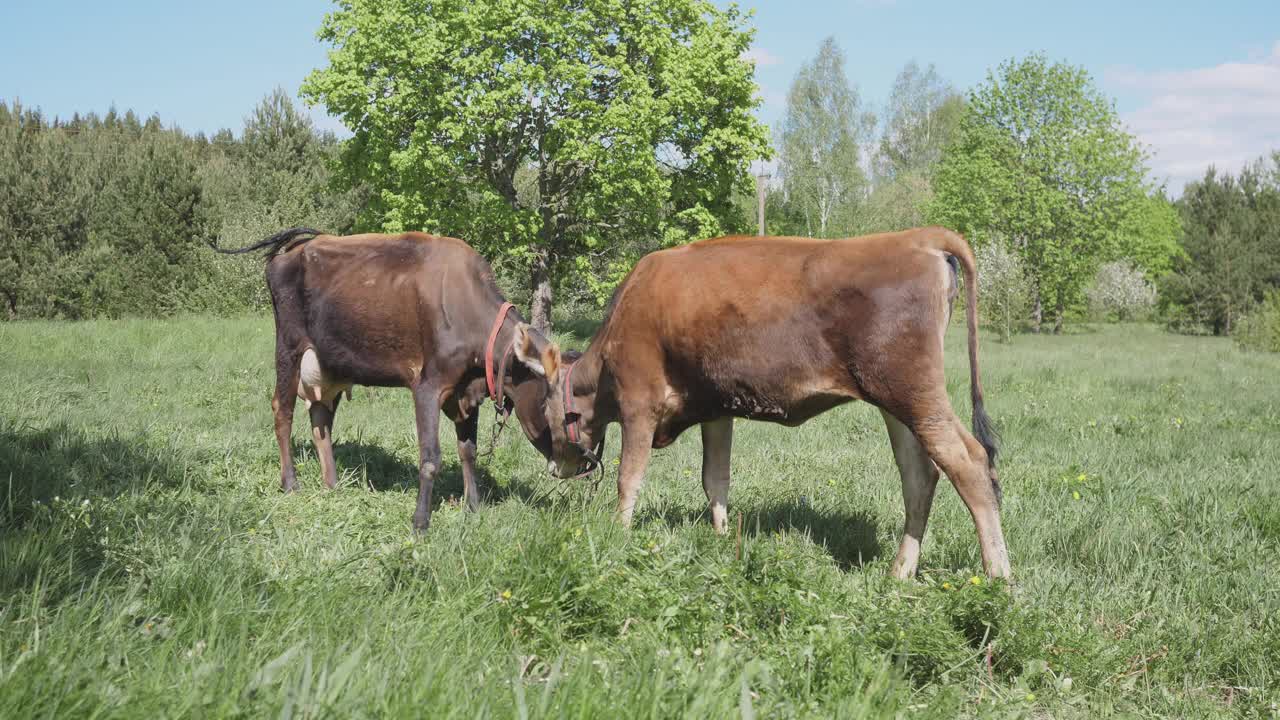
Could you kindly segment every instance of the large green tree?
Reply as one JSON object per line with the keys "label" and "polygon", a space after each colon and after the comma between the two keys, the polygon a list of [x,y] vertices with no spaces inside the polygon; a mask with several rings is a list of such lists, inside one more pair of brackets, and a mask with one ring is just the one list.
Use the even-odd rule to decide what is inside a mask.
{"label": "large green tree", "polygon": [[816,56],[799,69],[789,90],[786,110],[779,132],[780,166],[785,200],[804,221],[804,227],[794,229],[802,234],[820,237],[852,234],[857,207],[865,197],[870,183],[862,167],[862,145],[868,140],[875,123],[874,114],[864,110],[857,91],[845,73],[845,55],[833,38],[828,37],[821,45]]}
{"label": "large green tree", "polygon": [[344,1],[325,20],[319,36],[332,45],[328,66],[310,74],[303,94],[343,119],[354,134],[343,155],[346,178],[367,184],[373,193],[361,223],[386,230],[419,229],[460,235],[489,252],[517,256],[529,264],[533,324],[549,330],[554,277],[585,253],[607,256],[613,247],[642,235],[656,245],[717,233],[732,208],[733,190],[747,187],[749,162],[767,153],[767,133],[751,113],[758,103],[752,63],[743,58],[753,34],[739,10],[700,0],[653,0],[641,3],[594,0],[550,4],[536,0],[386,0],[379,2]]}
{"label": "large green tree", "polygon": [[1085,70],[1034,55],[1003,63],[972,91],[955,140],[947,149],[934,179],[935,196],[928,213],[932,220],[959,230],[976,242],[1005,241],[1023,257],[1034,284],[1035,304],[1032,321],[1038,331],[1045,308],[1053,314],[1055,332],[1061,329],[1066,309],[1081,301],[1083,289],[1104,260],[1127,254],[1122,246],[1134,237],[1125,231],[1127,220],[1148,198],[1143,149],[1123,127],[1111,101],[1098,91]]}

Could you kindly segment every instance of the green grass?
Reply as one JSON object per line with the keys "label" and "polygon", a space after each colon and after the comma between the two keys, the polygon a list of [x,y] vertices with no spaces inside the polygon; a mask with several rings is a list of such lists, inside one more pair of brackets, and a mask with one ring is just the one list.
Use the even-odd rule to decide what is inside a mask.
{"label": "green grass", "polygon": [[[982,360],[989,407],[1004,436],[1004,522],[1017,581],[1012,590],[969,582],[981,567],[973,524],[953,491],[941,485],[916,582],[886,579],[903,518],[899,486],[882,422],[869,405],[843,407],[796,429],[739,422],[729,511],[743,536],[716,537],[705,519],[696,431],[655,455],[632,532],[611,522],[613,473],[594,496],[585,485],[560,493],[516,428],[507,432],[483,472],[490,500],[472,516],[448,500],[462,492],[450,426],[441,432],[446,461],[431,532],[418,540],[410,532],[417,463],[410,397],[405,390],[361,389],[340,410],[335,433],[342,485],[324,492],[302,412],[295,426],[302,493],[281,496],[270,416],[272,336],[269,320],[194,320],[0,324],[0,717],[722,717],[741,716],[1276,717],[1280,691],[1280,356],[1240,353],[1226,340],[1172,336],[1146,326],[1107,327],[1062,337],[1019,337],[1007,346],[985,339]],[[967,417],[963,337],[954,332],[948,361],[951,393]]]}

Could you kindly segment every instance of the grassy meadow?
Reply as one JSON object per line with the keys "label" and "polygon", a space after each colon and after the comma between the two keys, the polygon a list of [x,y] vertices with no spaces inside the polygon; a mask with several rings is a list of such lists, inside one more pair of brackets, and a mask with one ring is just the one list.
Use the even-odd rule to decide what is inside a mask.
{"label": "grassy meadow", "polygon": [[[1277,717],[1280,695],[1280,356],[1242,353],[1225,340],[1170,335],[1150,326],[1098,326],[1058,337],[1017,337],[1008,345],[984,335],[982,363],[989,408],[1003,435],[1004,522],[1016,579],[1011,588],[983,581],[974,527],[953,489],[941,483],[916,582],[886,578],[904,513],[897,475],[880,415],[868,405],[846,405],[797,429],[738,423],[729,511],[742,532],[717,538],[705,518],[696,430],[654,457],[632,532],[611,521],[618,433],[611,431],[608,476],[598,489],[554,481],[513,423],[481,470],[489,500],[479,514],[464,513],[452,426],[441,429],[445,463],[432,530],[420,539],[410,533],[418,458],[408,391],[360,388],[339,410],[335,432],[341,487],[324,491],[303,411],[294,418],[301,493],[282,496],[268,400],[274,380],[270,319],[0,324],[0,692],[0,717],[646,717]],[[962,416],[968,415],[963,333],[950,336],[949,388]],[[480,445],[488,444],[491,410],[484,409]]]}

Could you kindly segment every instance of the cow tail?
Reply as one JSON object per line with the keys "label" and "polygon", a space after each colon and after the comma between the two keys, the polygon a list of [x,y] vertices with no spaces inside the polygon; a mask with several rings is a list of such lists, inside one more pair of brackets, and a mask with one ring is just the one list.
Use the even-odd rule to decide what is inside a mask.
{"label": "cow tail", "polygon": [[242,254],[264,249],[264,258],[268,260],[282,253],[286,252],[323,234],[320,231],[308,228],[295,227],[282,231],[255,244],[235,249],[224,249],[217,246],[214,241],[210,241],[210,247],[217,252],[225,254]]}
{"label": "cow tail", "polygon": [[954,257],[963,269],[966,294],[966,310],[967,338],[970,370],[973,434],[987,452],[989,473],[998,504],[1002,495],[995,468],[999,447],[999,437],[985,408],[983,392],[980,379],[978,344],[978,294],[977,271],[973,253],[967,241],[957,233],[942,228],[939,249]]}

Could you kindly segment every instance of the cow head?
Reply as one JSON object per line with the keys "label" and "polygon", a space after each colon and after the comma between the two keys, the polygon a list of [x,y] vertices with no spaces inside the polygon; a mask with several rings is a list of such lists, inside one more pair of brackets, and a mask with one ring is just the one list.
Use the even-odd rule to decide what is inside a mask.
{"label": "cow head", "polygon": [[[514,351],[521,363],[542,380],[536,399],[541,405],[542,423],[550,439],[550,452],[543,453],[548,459],[548,471],[558,478],[569,478],[592,470],[600,461],[598,455],[602,450],[607,424],[596,422],[594,396],[574,395],[571,410],[566,407],[565,377],[571,366],[582,354],[572,351],[562,354],[557,344],[546,342],[539,346],[537,334],[525,324],[517,330]],[[575,383],[581,378],[574,376]]]}

